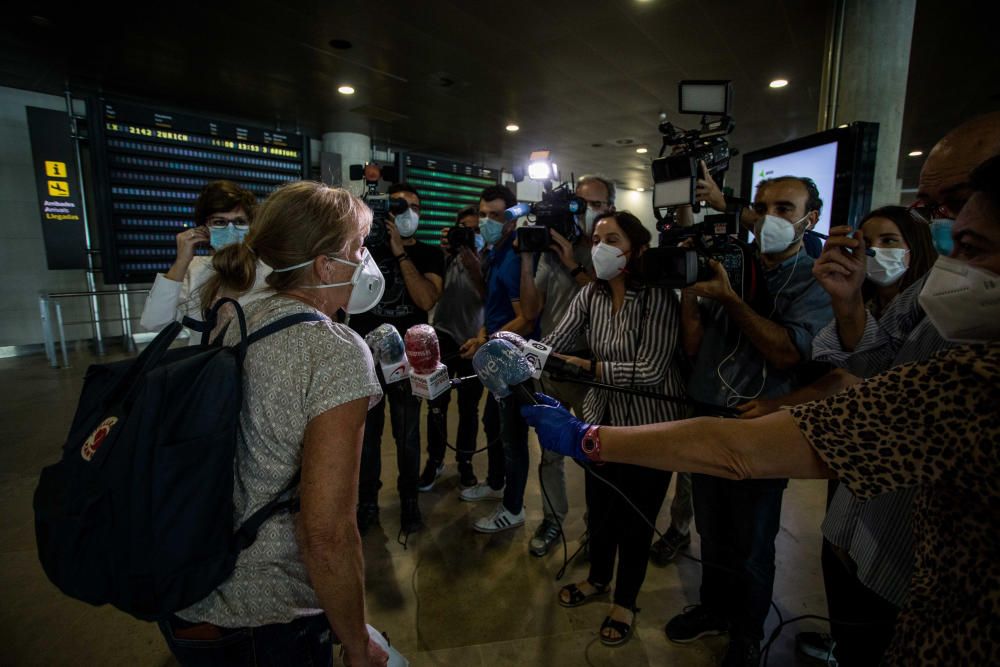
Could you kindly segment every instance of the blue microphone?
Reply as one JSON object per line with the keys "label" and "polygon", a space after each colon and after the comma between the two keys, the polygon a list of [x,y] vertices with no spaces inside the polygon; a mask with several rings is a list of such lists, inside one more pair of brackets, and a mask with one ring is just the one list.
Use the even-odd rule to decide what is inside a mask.
{"label": "blue microphone", "polygon": [[473,360],[473,367],[485,388],[498,399],[509,397],[514,389],[520,403],[536,404],[533,393],[533,387],[530,383],[534,368],[521,352],[509,341],[501,339],[493,339],[486,342],[475,354]]}
{"label": "blue microphone", "polygon": [[506,222],[528,215],[531,211],[531,203],[519,203],[505,210],[504,214]]}

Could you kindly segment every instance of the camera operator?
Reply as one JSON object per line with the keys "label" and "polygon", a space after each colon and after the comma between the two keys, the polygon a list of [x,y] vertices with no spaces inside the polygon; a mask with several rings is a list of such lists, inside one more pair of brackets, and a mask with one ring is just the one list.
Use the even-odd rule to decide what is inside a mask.
{"label": "camera operator", "polygon": [[[479,205],[479,229],[489,249],[485,258],[485,277],[486,289],[484,323],[477,336],[468,340],[459,350],[463,358],[470,359],[486,341],[488,335],[501,330],[514,332],[526,337],[532,337],[536,330],[534,320],[524,316],[520,301],[520,256],[513,247],[516,220],[505,221],[504,211],[516,204],[516,197],[507,187],[497,185],[484,188]],[[477,521],[473,526],[476,531],[491,533],[519,527],[524,524],[523,497],[528,475],[528,439],[527,426],[520,414],[515,399],[505,399],[498,402],[492,394],[487,394],[483,423],[488,443],[488,480],[462,491],[460,497],[464,501],[502,500],[494,513]]]}
{"label": "camera operator", "polygon": [[[573,244],[555,230],[549,230],[553,241],[551,252],[521,256],[521,307],[526,317],[540,320],[541,336],[551,334],[562,319],[574,297],[582,287],[592,282],[593,263],[591,256],[594,221],[601,215],[614,211],[615,183],[599,176],[585,175],[578,180],[575,193],[587,203],[586,213],[577,220],[580,234]],[[560,536],[560,527],[568,511],[563,457],[543,449],[538,477],[547,494],[543,497],[544,517],[530,541],[529,550],[535,556],[544,556]],[[556,381],[546,377],[544,390],[581,415],[587,388],[583,385]],[[590,358],[585,337],[580,336],[568,354],[581,358]]]}
{"label": "camera operator", "polygon": [[[442,292],[444,268],[440,252],[432,246],[418,241],[414,236],[419,224],[420,196],[416,189],[406,183],[397,183],[388,189],[389,198],[405,200],[408,210],[385,221],[388,242],[369,249],[386,280],[384,295],[379,303],[369,312],[351,317],[349,324],[362,337],[383,323],[392,324],[403,335],[412,325],[428,323],[427,311],[435,305]],[[420,453],[420,399],[413,396],[408,382],[398,382],[386,387],[382,378],[385,398],[369,411],[366,422],[359,488],[358,525],[362,534],[379,519],[378,493],[381,486],[381,442],[384,426],[385,403],[389,402],[391,426],[397,450],[398,480],[397,484],[401,505],[401,527],[405,534],[417,530],[423,525],[417,497]]]}
{"label": "camera operator", "polygon": [[[464,246],[452,248],[449,243],[449,234],[455,227],[442,229],[441,246],[446,255],[446,269],[442,296],[435,308],[433,321],[438,337],[442,360],[448,367],[451,377],[467,377],[475,374],[471,361],[460,357],[458,353],[461,343],[477,336],[483,324],[483,299],[485,292],[478,249],[482,249],[485,244],[479,231],[478,208],[470,206],[458,212],[456,218],[457,226],[475,233],[473,247]],[[456,438],[457,460],[461,486],[466,488],[475,487],[478,483],[472,464],[472,454],[475,450],[478,431],[478,406],[484,389],[479,381],[462,382],[456,389],[459,413],[458,433]],[[443,468],[447,435],[447,413],[452,391],[447,391],[430,403],[427,421],[427,459],[417,487],[421,491],[431,491]]]}
{"label": "camera operator", "polygon": [[[688,388],[689,395],[699,402],[730,407],[750,399],[784,395],[800,384],[801,365],[810,360],[813,336],[832,319],[829,296],[812,276],[813,261],[802,249],[803,234],[817,223],[822,202],[811,179],[787,176],[760,182],[753,206],[754,229],[769,295],[762,312],[755,312],[734,290],[722,264],[711,261],[715,277],[682,290],[681,320],[684,350],[694,361]],[[782,494],[788,480],[725,480],[704,475],[693,475],[695,516],[702,543],[702,559],[721,567],[703,567],[700,604],[672,619],[664,628],[669,639],[683,644],[709,634],[732,634],[724,665],[757,665],[764,621],[769,611],[774,575],[774,540],[779,527]]]}

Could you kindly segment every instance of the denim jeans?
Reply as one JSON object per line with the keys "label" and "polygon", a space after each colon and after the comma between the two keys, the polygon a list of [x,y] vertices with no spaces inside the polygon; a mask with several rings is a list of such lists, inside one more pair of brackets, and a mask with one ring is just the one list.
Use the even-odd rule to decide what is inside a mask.
{"label": "denim jeans", "polygon": [[404,380],[384,387],[385,397],[367,413],[359,477],[359,502],[364,503],[377,503],[379,490],[381,486],[381,446],[385,417],[385,402],[389,403],[391,427],[396,446],[398,474],[397,487],[401,500],[417,498],[420,460],[420,399],[412,395],[408,382]]}
{"label": "denim jeans", "polygon": [[201,624],[190,623],[177,619],[159,623],[159,628],[174,656],[183,667],[282,667],[294,665],[324,667],[332,665],[334,636],[324,614],[320,614],[284,624],[275,624],[256,627],[231,629],[208,626],[217,637],[203,639],[177,638],[176,633],[192,628],[199,628]]}
{"label": "denim jeans", "polygon": [[762,640],[764,623],[769,611],[775,572],[775,539],[780,526],[781,500],[788,480],[727,480],[700,474],[693,474],[695,518],[701,540],[702,574],[701,603],[714,613],[730,620],[732,636],[750,640]]}
{"label": "denim jeans", "polygon": [[[472,453],[476,448],[479,426],[478,406],[484,390],[482,384],[477,379],[464,382],[452,391],[448,391],[430,402],[427,420],[427,454],[428,460],[443,462],[446,454],[447,430],[447,415],[453,392],[457,394],[459,416],[457,436],[455,441],[456,457],[460,470],[471,470]],[[464,377],[476,375],[471,361],[457,357],[459,346],[449,334],[438,330],[440,350],[443,358],[448,358],[447,366],[451,377]]]}

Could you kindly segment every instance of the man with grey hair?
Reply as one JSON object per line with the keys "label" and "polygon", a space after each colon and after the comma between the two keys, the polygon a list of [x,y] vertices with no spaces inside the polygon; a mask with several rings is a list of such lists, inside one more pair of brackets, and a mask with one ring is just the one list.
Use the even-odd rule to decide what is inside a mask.
{"label": "man with grey hair", "polygon": [[[540,322],[542,336],[551,332],[562,318],[572,300],[581,288],[592,281],[591,239],[595,220],[602,214],[614,211],[615,186],[612,181],[598,175],[585,175],[578,179],[575,193],[587,203],[585,214],[577,217],[577,238],[569,240],[554,230],[550,231],[553,241],[549,252],[532,254],[529,261],[521,261],[521,308],[526,317]],[[542,452],[539,476],[543,489],[544,518],[528,545],[534,556],[544,556],[560,536],[560,528],[568,511],[563,456],[546,450]],[[587,387],[566,382],[560,382],[544,376],[544,390],[580,415]],[[570,354],[589,359],[586,340],[581,337]]]}

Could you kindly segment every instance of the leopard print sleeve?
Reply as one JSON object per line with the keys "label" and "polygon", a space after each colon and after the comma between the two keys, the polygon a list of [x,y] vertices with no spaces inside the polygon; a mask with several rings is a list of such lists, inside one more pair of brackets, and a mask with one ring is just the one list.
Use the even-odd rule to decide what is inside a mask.
{"label": "leopard print sleeve", "polygon": [[815,451],[858,498],[865,499],[900,488],[940,483],[962,484],[962,476],[979,477],[997,472],[997,447],[1000,442],[1000,343],[957,347],[938,354],[924,362],[902,365],[829,398],[793,407],[790,414]]}

